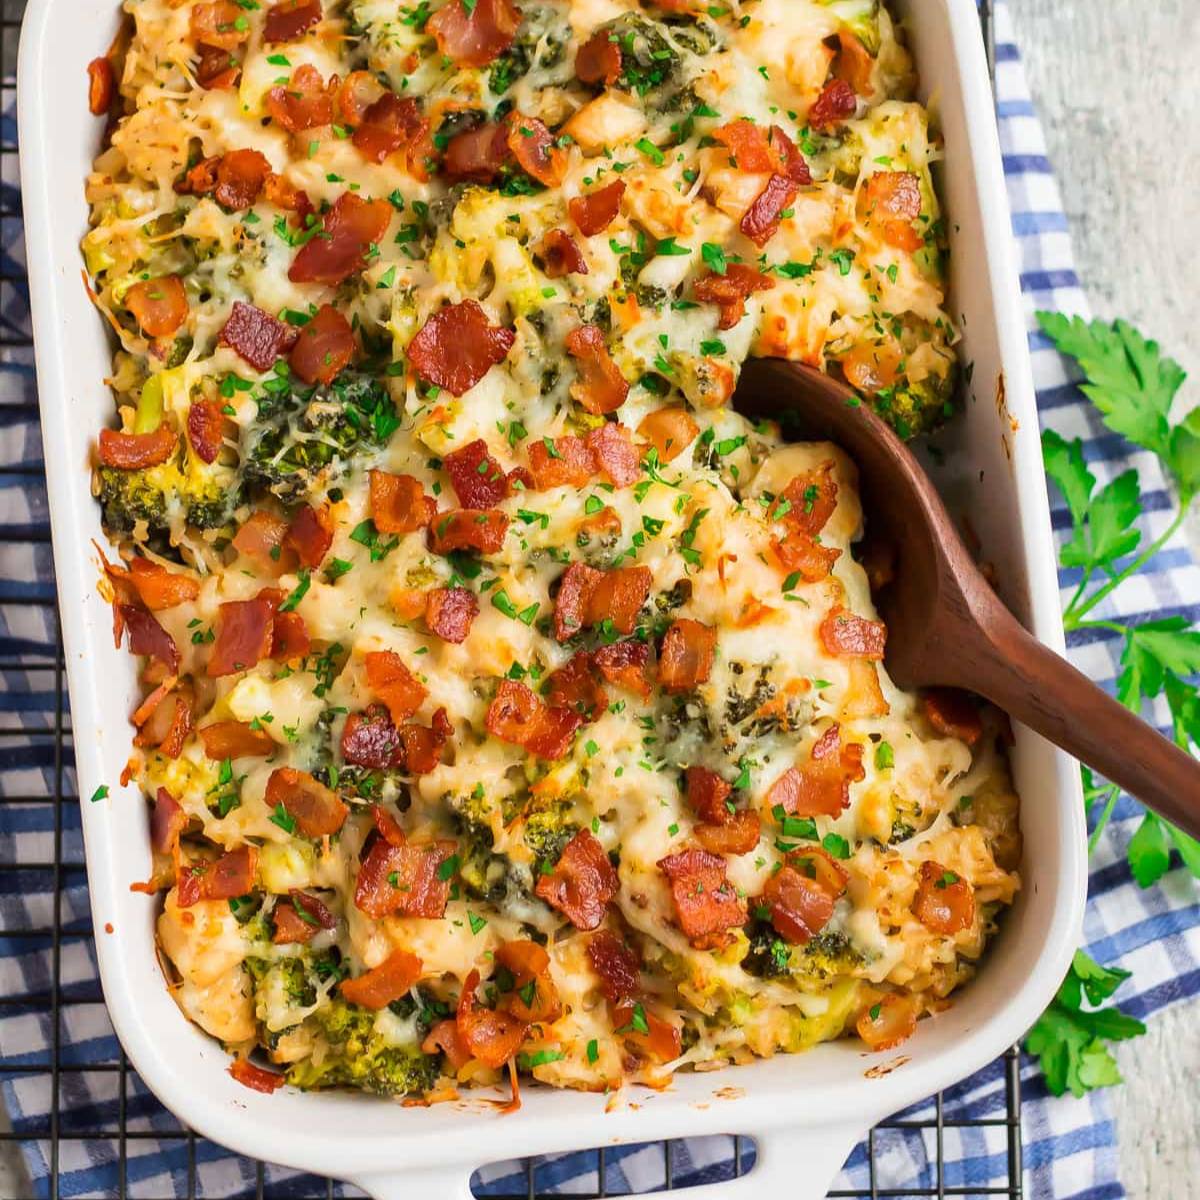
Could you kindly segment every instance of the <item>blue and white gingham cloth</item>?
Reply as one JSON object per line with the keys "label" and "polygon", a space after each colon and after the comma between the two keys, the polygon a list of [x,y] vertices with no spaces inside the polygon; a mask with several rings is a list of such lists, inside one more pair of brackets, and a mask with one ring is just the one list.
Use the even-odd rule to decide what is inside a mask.
{"label": "blue and white gingham cloth", "polygon": [[[113,1197],[121,1191],[117,1140],[70,1135],[118,1129],[122,1076],[111,1067],[120,1057],[97,984],[76,804],[62,805],[62,860],[58,901],[54,895],[55,806],[31,799],[55,794],[54,738],[12,736],[14,727],[54,729],[55,671],[13,668],[17,656],[53,660],[55,628],[52,608],[12,604],[13,599],[49,599],[53,588],[31,353],[6,347],[0,353],[0,993],[0,1079],[12,1128],[22,1135],[32,1195],[50,1194],[51,1054],[53,1034],[48,1008],[55,953],[49,932],[14,937],[12,931],[52,930],[57,913],[64,925],[61,958],[58,1190],[62,1197]],[[999,122],[1043,425],[1069,438],[1083,437],[1086,460],[1102,484],[1131,465],[1140,471],[1147,541],[1168,524],[1173,503],[1156,462],[1101,427],[1058,354],[1033,327],[1034,308],[1086,313],[1062,207],[1003,1],[996,11]],[[1135,974],[1119,995],[1125,1008],[1144,1018],[1200,992],[1200,893],[1178,863],[1158,888],[1143,892],[1133,883],[1122,853],[1139,817],[1139,807],[1125,797],[1094,856],[1085,932],[1090,951],[1101,962],[1129,967]],[[1050,1098],[1034,1062],[1022,1062],[1024,1156],[1028,1196],[1105,1200],[1121,1198],[1110,1092],[1101,1091],[1081,1100]],[[127,1194],[132,1197],[186,1197],[193,1168],[197,1195],[232,1198],[255,1195],[256,1166],[201,1140],[192,1164],[178,1124],[130,1074],[124,1113],[135,1140],[128,1142]],[[955,1129],[954,1119],[1005,1116],[1004,1067],[998,1062],[945,1093],[945,1186],[970,1190],[1008,1186],[1005,1126]],[[1109,598],[1108,612],[1135,619],[1181,614],[1200,619],[1200,573],[1179,536],[1149,566]],[[0,158],[0,337],[28,336],[27,291],[19,282],[23,251],[19,199],[12,154]],[[936,1142],[933,1130],[900,1129],[876,1132],[877,1186],[899,1194],[936,1185]],[[665,1185],[662,1146],[609,1149],[605,1169],[609,1194],[644,1191]],[[732,1138],[710,1138],[674,1143],[672,1176],[676,1187],[732,1174]],[[597,1155],[590,1152],[555,1156],[537,1164],[537,1189],[567,1193],[596,1188]],[[1072,636],[1071,657],[1085,672],[1112,688],[1119,646],[1104,630]],[[323,1182],[270,1166],[265,1176],[269,1196],[324,1196]],[[505,1164],[484,1168],[479,1177],[484,1193],[525,1190],[524,1167]],[[835,1187],[868,1189],[867,1147],[856,1148]],[[0,143],[11,146],[15,137],[11,112],[0,121]],[[902,1115],[917,1120],[933,1118],[929,1101]],[[1056,498],[1055,528],[1068,527],[1067,513]],[[1077,580],[1064,571],[1059,583],[1068,592]],[[74,795],[73,773],[67,768],[62,786]]]}

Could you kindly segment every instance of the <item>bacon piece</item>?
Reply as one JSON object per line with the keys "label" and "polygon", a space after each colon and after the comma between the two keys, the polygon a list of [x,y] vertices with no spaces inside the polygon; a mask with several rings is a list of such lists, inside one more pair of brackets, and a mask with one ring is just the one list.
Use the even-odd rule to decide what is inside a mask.
{"label": "bacon piece", "polygon": [[[479,984],[479,971],[472,969],[464,982],[457,1009],[456,1022],[458,1035],[467,1052],[486,1066],[497,1069],[514,1056],[525,1038],[526,1024],[512,1013],[490,1010],[479,1005],[474,993]],[[456,5],[462,0],[453,0]]]}
{"label": "bacon piece", "polygon": [[554,138],[545,124],[538,118],[512,112],[505,119],[507,131],[506,138],[510,153],[523,171],[537,181],[548,187],[555,187],[561,182],[565,168],[565,156],[554,144]]}
{"label": "bacon piece", "polygon": [[341,122],[352,129],[357,129],[371,105],[384,94],[385,89],[378,79],[372,72],[364,70],[356,70],[349,73],[339,86],[335,98],[335,111]]}
{"label": "bacon piece", "polygon": [[427,727],[413,723],[406,724],[398,731],[403,747],[406,768],[410,774],[419,775],[429,773],[442,762],[443,751],[453,732],[453,726],[444,707],[439,707],[434,713],[431,726]]}
{"label": "bacon piece", "polygon": [[728,263],[724,274],[710,273],[696,281],[693,287],[693,293],[697,300],[718,305],[719,312],[718,329],[727,330],[736,326],[744,314],[746,297],[754,293],[774,288],[774,281],[754,268],[741,263]]}
{"label": "bacon piece", "polygon": [[[641,1053],[660,1062],[669,1062],[679,1057],[682,1049],[680,1030],[630,998],[613,1006],[611,1014],[614,1031],[628,1043],[632,1043]],[[639,1028],[643,1023],[646,1027],[646,1033]]]}
{"label": "bacon piece", "polygon": [[391,219],[391,205],[385,200],[364,200],[351,192],[344,192],[323,219],[323,234],[312,239],[300,249],[289,270],[289,279],[293,282],[317,282],[332,285],[339,284],[364,267],[367,250],[382,239]]}
{"label": "bacon piece", "polygon": [[658,682],[669,693],[678,693],[691,690],[707,681],[710,675],[715,655],[716,630],[697,621],[686,618],[675,620],[665,633],[659,654]]}
{"label": "bacon piece", "polygon": [[628,429],[616,422],[608,422],[589,432],[586,438],[586,445],[594,458],[598,469],[618,488],[632,484],[641,474],[638,454]]}
{"label": "bacon piece", "polygon": [[421,482],[410,475],[396,475],[372,469],[369,473],[369,495],[372,518],[379,532],[389,534],[408,533],[427,526],[436,512],[436,501],[424,494]]}
{"label": "bacon piece", "polygon": [[429,545],[434,554],[445,555],[456,550],[475,550],[487,555],[497,553],[502,547],[510,519],[503,513],[495,510],[455,509],[436,514],[429,527]]}
{"label": "bacon piece", "polygon": [[328,125],[333,121],[333,96],[319,70],[311,64],[305,63],[295,68],[286,84],[278,84],[267,92],[265,100],[267,111],[276,123],[289,132],[295,133]]}
{"label": "bacon piece", "polygon": [[239,149],[228,152],[220,158],[216,170],[216,178],[212,193],[216,202],[233,212],[249,208],[257,199],[270,172],[270,163],[261,152],[251,149]]}
{"label": "bacon piece", "polygon": [[341,740],[342,756],[346,763],[373,769],[393,769],[403,765],[404,754],[398,733],[385,705],[372,702],[365,711],[348,714]]}
{"label": "bacon piece", "polygon": [[445,175],[452,181],[492,182],[509,160],[507,133],[503,124],[487,123],[474,129],[465,131],[451,138],[446,147],[443,164]]}
{"label": "bacon piece", "polygon": [[274,660],[287,662],[305,657],[311,650],[311,640],[304,619],[296,612],[277,613],[272,630],[272,644],[270,657]]}
{"label": "bacon piece", "polygon": [[605,230],[617,215],[626,186],[623,180],[618,179],[591,193],[572,198],[568,203],[569,215],[583,235],[592,236]]}
{"label": "bacon piece", "polygon": [[289,527],[283,519],[264,510],[257,510],[239,527],[232,540],[232,545],[239,554],[254,559],[257,566],[263,571],[276,577],[291,569],[295,564],[290,553],[284,554],[284,545]]}
{"label": "bacon piece", "polygon": [[916,175],[908,172],[883,171],[875,173],[868,178],[859,198],[859,208],[865,221],[879,232],[884,241],[895,248],[911,253],[922,248],[924,241],[922,234],[911,224],[921,215],[922,203],[920,181]]}
{"label": "bacon piece", "polygon": [[422,1052],[428,1054],[443,1053],[451,1070],[457,1072],[471,1060],[472,1055],[459,1034],[456,1020],[448,1018],[433,1024],[421,1045]]}
{"label": "bacon piece", "polygon": [[646,674],[650,646],[641,641],[631,640],[618,642],[598,647],[592,654],[592,662],[607,682],[634,692],[645,698],[650,695],[651,686]]}
{"label": "bacon piece", "polygon": [[98,57],[88,63],[87,72],[89,80],[88,100],[90,113],[96,116],[105,115],[110,111],[116,92],[116,81],[112,63],[108,57]]}
{"label": "bacon piece", "polygon": [[272,1094],[287,1081],[284,1075],[261,1068],[244,1058],[236,1058],[228,1070],[231,1076],[238,1082],[249,1089],[266,1094]]}
{"label": "bacon piece", "polygon": [[293,819],[300,834],[310,838],[318,838],[333,834],[340,830],[348,814],[348,808],[337,795],[307,772],[287,767],[274,769],[268,781],[265,792],[265,802],[270,809],[277,810],[281,806]]}
{"label": "bacon piece", "polygon": [[747,853],[756,848],[761,838],[761,819],[756,812],[743,810],[731,815],[727,814],[727,820],[719,824],[700,823],[695,826],[694,833],[697,840],[704,849],[714,853],[738,855]]}
{"label": "bacon piece", "polygon": [[194,698],[189,690],[182,689],[174,694],[169,694],[177,681],[171,676],[133,713],[133,723],[140,727],[134,738],[134,746],[156,746],[163,756],[173,759],[178,757],[192,728]]}
{"label": "bacon piece", "polygon": [[584,324],[566,335],[565,346],[568,353],[577,363],[580,378],[570,386],[570,395],[592,414],[603,415],[613,412],[623,404],[630,386],[609,354],[603,333],[598,326]]}
{"label": "bacon piece", "polygon": [[561,579],[555,606],[555,635],[558,641],[564,641],[585,628],[609,619],[617,631],[626,635],[632,632],[639,612],[649,593],[652,577],[649,568],[642,566],[617,568],[601,571],[582,563],[572,563]]}
{"label": "bacon piece", "polygon": [[256,306],[235,300],[229,316],[219,336],[219,343],[232,348],[246,362],[261,373],[270,370],[278,358],[295,344],[299,333],[294,327],[273,317]]}
{"label": "bacon piece", "polygon": [[164,610],[195,599],[199,592],[199,582],[191,576],[169,571],[157,563],[139,556],[134,558],[129,565],[128,578],[145,607],[153,611]]}
{"label": "bacon piece", "polygon": [[501,740],[521,746],[530,753],[546,759],[559,759],[568,752],[575,732],[582,722],[579,715],[565,708],[545,705],[526,685],[505,679],[501,681],[495,698],[490,705],[485,720],[486,730]]}
{"label": "bacon piece", "polygon": [[737,169],[743,173],[752,174],[768,173],[778,170],[779,164],[778,156],[772,152],[764,128],[747,118],[741,118],[714,129],[711,136],[718,142],[727,147],[736,160]]}
{"label": "bacon piece", "polygon": [[407,357],[422,377],[459,397],[477,384],[492,367],[505,359],[515,340],[515,333],[509,329],[493,325],[482,307],[472,298],[447,306],[430,316],[409,344]]}
{"label": "bacon piece", "polygon": [[786,534],[772,539],[772,551],[781,568],[790,573],[796,570],[806,582],[817,582],[827,577],[841,553],[839,549],[820,545],[815,539],[836,509],[837,485],[831,476],[835,464],[829,459],[817,470],[802,473],[794,478],[776,498],[768,512],[768,520],[783,523]]}
{"label": "bacon piece", "polygon": [[788,176],[781,174],[773,174],[742,217],[740,224],[741,231],[760,247],[765,246],[777,231],[784,211],[791,205],[797,193],[797,184]]}
{"label": "bacon piece", "polygon": [[194,4],[189,15],[189,30],[193,40],[226,50],[232,50],[246,41],[249,35],[249,29],[244,17],[244,10],[236,4],[236,0],[213,0]]}
{"label": "bacon piece", "polygon": [[212,45],[197,44],[198,61],[196,71],[197,82],[207,90],[227,89],[236,86],[240,73],[238,62],[229,51]]}
{"label": "bacon piece", "polygon": [[192,863],[180,863],[177,872],[177,902],[180,908],[190,907],[199,901],[210,900],[226,900],[241,897],[253,889],[256,877],[258,854],[257,847],[245,845],[226,852],[215,860]]}
{"label": "bacon piece", "polygon": [[352,328],[346,318],[331,305],[325,303],[300,331],[289,357],[289,363],[293,371],[307,384],[329,384],[352,359],[357,345]]}
{"label": "bacon piece", "polygon": [[408,669],[398,655],[391,650],[366,653],[364,662],[368,687],[387,707],[394,722],[398,724],[418,710],[428,694],[427,690]]}
{"label": "bacon piece", "polygon": [[859,38],[847,28],[843,26],[837,34],[839,49],[833,58],[832,69],[835,76],[848,82],[859,95],[870,96],[875,92],[873,79],[875,60]]}
{"label": "bacon piece", "polygon": [[878,1052],[895,1048],[915,1032],[917,1020],[916,1001],[910,996],[893,993],[887,993],[861,1013],[856,1024],[856,1032],[871,1050]]}
{"label": "bacon piece", "polygon": [[379,1010],[408,993],[422,975],[423,965],[421,959],[404,949],[398,948],[393,950],[383,962],[356,978],[344,980],[339,984],[341,997],[351,1003],[374,1010]]}
{"label": "bacon piece", "polygon": [[137,434],[101,429],[99,437],[99,459],[102,465],[124,469],[137,469],[158,465],[169,460],[177,445],[177,436],[164,422],[154,432]]}
{"label": "bacon piece", "polygon": [[446,455],[444,464],[461,507],[473,509],[489,509],[495,507],[508,493],[508,483],[503,469],[498,461],[490,455],[486,442],[482,438],[476,440]]}
{"label": "bacon piece", "polygon": [[271,173],[264,182],[262,197],[266,202],[294,214],[292,224],[298,228],[303,229],[309,226],[309,217],[315,211],[307,193],[279,175]]}
{"label": "bacon piece", "polygon": [[189,822],[189,817],[166,788],[158,787],[151,817],[151,843],[154,850],[160,853],[169,855],[173,852],[181,834]]}
{"label": "bacon piece", "polygon": [[544,263],[543,271],[550,278],[559,278],[569,274],[588,274],[588,266],[578,245],[570,234],[559,228],[552,228],[546,232],[542,239],[538,252]]}
{"label": "bacon piece", "polygon": [[188,440],[193,450],[202,461],[209,464],[215,462],[224,444],[224,428],[225,416],[222,403],[214,398],[201,398],[192,402],[189,408],[187,423]]}
{"label": "bacon piece", "polygon": [[125,306],[131,311],[143,333],[152,338],[164,337],[172,334],[186,321],[189,310],[187,298],[182,279],[173,274],[142,281],[130,288],[125,297]]}
{"label": "bacon piece", "polygon": [[807,879],[814,881],[836,899],[844,894],[849,880],[849,872],[823,848],[814,845],[788,852],[785,857],[785,864],[798,872]]}
{"label": "bacon piece", "polygon": [[853,89],[847,81],[840,79],[832,79],[826,84],[808,112],[808,122],[810,127],[818,132],[831,128],[844,122],[855,115],[857,104],[857,98]]}
{"label": "bacon piece", "polygon": [[622,52],[613,34],[604,28],[597,30],[577,51],[575,62],[575,72],[577,80],[588,85],[603,84],[608,87],[617,82],[622,72]]}
{"label": "bacon piece", "polygon": [[789,814],[804,817],[823,815],[837,817],[849,805],[849,785],[865,778],[862,762],[863,746],[858,743],[840,744],[840,725],[833,723],[813,745],[809,762],[800,767],[791,767],[778,778],[767,794],[767,802],[772,808],[781,807]]}
{"label": "bacon piece", "polygon": [[450,0],[447,4],[432,15],[426,23],[426,32],[434,34],[440,53],[449,57],[459,66],[482,67],[490,63],[511,46],[521,22],[521,10],[509,0],[478,0],[469,5],[462,0]]}
{"label": "bacon piece", "polygon": [[591,720],[607,706],[607,695],[594,673],[591,655],[585,651],[579,651],[562,667],[552,673],[548,681],[547,699],[550,705],[569,709],[580,714],[586,720]]}
{"label": "bacon piece", "polygon": [[289,900],[279,902],[273,911],[274,929],[272,941],[276,944],[306,944],[321,930],[330,930],[336,927],[337,921],[335,916],[322,901],[315,896],[297,889],[292,889]]}
{"label": "bacon piece", "polygon": [[715,772],[704,767],[692,766],[685,773],[687,803],[701,820],[710,824],[723,824],[730,818],[731,812],[726,803],[733,790],[731,785]]}
{"label": "bacon piece", "polygon": [[156,659],[164,664],[171,675],[178,674],[180,659],[178,648],[172,636],[168,633],[151,613],[135,606],[120,604],[118,608],[122,628],[128,632],[128,646],[131,653]]}
{"label": "bacon piece", "polygon": [[207,757],[216,761],[251,756],[268,756],[274,753],[277,747],[267,731],[236,720],[222,720],[210,724],[197,731],[203,743]]}
{"label": "bacon piece", "polygon": [[462,587],[432,589],[428,594],[425,620],[431,631],[446,642],[461,644],[469,634],[471,626],[479,611],[478,601],[474,593]]}
{"label": "bacon piece", "polygon": [[952,688],[939,687],[928,689],[921,699],[926,716],[937,731],[946,736],[957,738],[973,746],[982,737],[982,722],[978,708],[966,692]]}
{"label": "bacon piece", "polygon": [[722,856],[700,849],[689,849],[664,857],[657,864],[668,879],[680,928],[696,949],[717,949],[729,943],[730,937],[727,931],[745,924],[748,915],[746,902],[726,878],[727,862]]}
{"label": "bacon piece", "polygon": [[543,947],[532,941],[523,939],[503,943],[495,952],[495,963],[513,976],[513,985],[502,997],[497,1007],[525,1022],[547,1024],[556,1020],[562,1014],[562,1005],[549,971],[549,956]]}
{"label": "bacon piece", "polygon": [[272,44],[295,41],[322,20],[322,8],[320,0],[279,0],[267,12],[263,35],[265,43]]}
{"label": "bacon piece", "polygon": [[778,125],[771,125],[769,135],[769,142],[773,153],[777,156],[781,173],[794,182],[801,185],[812,184],[811,170],[799,149],[783,129]]}
{"label": "bacon piece", "polygon": [[819,626],[819,635],[824,649],[829,653],[838,657],[859,658],[877,661],[884,657],[887,634],[885,623],[868,620],[852,613],[839,605],[831,609]]}
{"label": "bacon piece", "polygon": [[287,531],[286,542],[296,553],[301,564],[311,569],[318,568],[331,547],[333,536],[332,520],[328,508],[324,506],[319,510],[305,504],[300,506],[293,517]]}
{"label": "bacon piece", "polygon": [[355,146],[365,158],[376,163],[381,163],[390,155],[411,141],[421,128],[422,120],[419,106],[411,97],[400,97],[390,91],[386,91],[366,109],[352,139]]}
{"label": "bacon piece", "polygon": [[808,878],[792,867],[785,865],[766,881],[761,898],[762,904],[769,910],[771,923],[779,934],[791,944],[804,945],[824,927],[832,916],[834,908],[834,897],[814,879]]}
{"label": "bacon piece", "polygon": [[217,633],[206,671],[211,678],[252,669],[261,659],[271,656],[273,617],[278,607],[277,592],[270,596],[264,592],[251,600],[227,602],[220,605]]}
{"label": "bacon piece", "polygon": [[656,450],[660,464],[671,462],[693,443],[699,432],[699,427],[686,408],[679,406],[668,406],[653,411],[646,416],[637,427],[637,432]]}
{"label": "bacon piece", "polygon": [[970,883],[932,859],[921,864],[918,886],[911,910],[921,923],[935,933],[949,937],[974,926],[976,909],[973,890]]}
{"label": "bacon piece", "polygon": [[582,487],[590,480],[596,469],[595,456],[586,441],[574,435],[567,435],[551,440],[545,437],[529,443],[530,471],[534,488],[539,491],[560,486]]}
{"label": "bacon piece", "polygon": [[355,906],[375,920],[394,913],[410,917],[437,919],[443,917],[449,894],[452,873],[441,869],[454,853],[455,843],[446,839],[424,844],[405,843],[394,844],[381,835],[368,842],[368,850],[360,866],[355,893]]}
{"label": "bacon piece", "polygon": [[552,874],[540,874],[534,889],[537,896],[564,914],[578,929],[589,930],[597,928],[603,919],[609,902],[616,894],[619,885],[617,874],[601,844],[589,830],[583,828],[565,846]]}
{"label": "bacon piece", "polygon": [[600,979],[602,991],[610,1004],[616,1004],[637,994],[640,983],[640,964],[634,952],[612,931],[604,929],[595,933],[589,940],[587,950],[589,960],[593,969]]}

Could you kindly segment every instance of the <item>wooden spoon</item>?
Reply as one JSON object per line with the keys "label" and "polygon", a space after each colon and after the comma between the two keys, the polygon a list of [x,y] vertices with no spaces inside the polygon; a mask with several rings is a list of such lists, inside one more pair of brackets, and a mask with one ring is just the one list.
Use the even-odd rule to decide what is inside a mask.
{"label": "wooden spoon", "polygon": [[885,666],[900,687],[951,686],[977,692],[1192,835],[1200,838],[1200,764],[1029,634],[1008,611],[972,560],[930,479],[897,435],[847,386],[814,369],[777,359],[759,359],[745,363],[733,403],[746,416],[780,419],[786,433],[806,439],[831,441],[845,450],[858,466],[866,526],[870,534],[880,530],[895,553],[895,578],[874,597],[888,628]]}

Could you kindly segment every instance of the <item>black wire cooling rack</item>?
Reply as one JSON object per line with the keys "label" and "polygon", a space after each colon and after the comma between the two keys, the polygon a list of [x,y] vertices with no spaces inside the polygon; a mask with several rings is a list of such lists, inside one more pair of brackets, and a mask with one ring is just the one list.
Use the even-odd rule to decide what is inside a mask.
{"label": "black wire cooling rack", "polygon": [[[17,46],[25,0],[0,0],[0,512],[0,753],[0,1090],[0,1196],[8,1200],[57,1200],[80,1196],[105,1200],[174,1200],[218,1196],[225,1200],[287,1200],[348,1195],[344,1185],[236,1159],[181,1125],[146,1091],[111,1034],[89,952],[93,933],[88,907],[60,629],[54,594],[29,323],[15,124]],[[1022,1196],[1019,1060],[1014,1049],[1003,1062],[1003,1113],[969,1121],[947,1118],[940,1095],[929,1119],[887,1121],[869,1134],[864,1188],[830,1193],[845,1198],[896,1196]],[[1007,1185],[972,1188],[947,1169],[946,1138],[984,1137],[1007,1158]],[[889,1185],[879,1158],[900,1131],[918,1134],[927,1148],[926,1185],[901,1190]],[[643,1190],[673,1190],[694,1181],[695,1166],[678,1143],[661,1142],[648,1153],[661,1156],[661,1171],[641,1155]],[[619,1151],[595,1150],[593,1172],[575,1184],[576,1197],[630,1194],[612,1163]],[[531,1159],[506,1178],[507,1200],[537,1200],[550,1172]],[[740,1175],[750,1162],[751,1140],[734,1136],[726,1175]],[[992,63],[989,0],[982,0],[981,13]],[[220,1157],[226,1165],[215,1182],[204,1168]]]}

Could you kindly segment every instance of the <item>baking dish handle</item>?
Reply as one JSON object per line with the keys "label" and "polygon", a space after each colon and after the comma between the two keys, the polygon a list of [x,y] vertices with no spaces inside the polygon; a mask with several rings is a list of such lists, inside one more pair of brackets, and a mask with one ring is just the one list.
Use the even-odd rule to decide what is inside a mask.
{"label": "baking dish handle", "polygon": [[[675,1189],[691,1200],[821,1200],[863,1133],[860,1129],[840,1127],[782,1130],[755,1136],[757,1152],[753,1170],[738,1179]],[[352,1181],[375,1200],[471,1200],[470,1169],[459,1165],[417,1171],[361,1177]]]}

